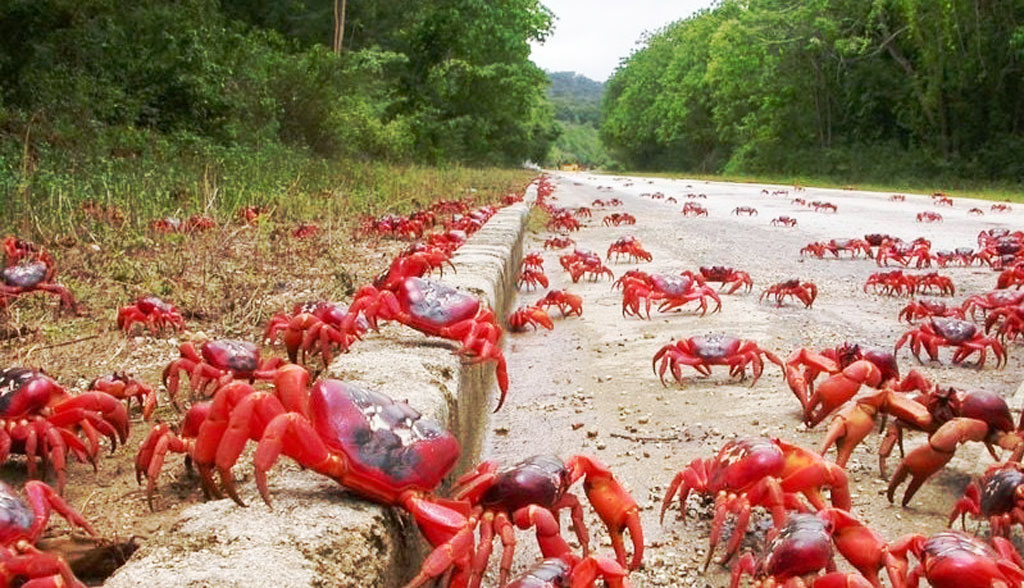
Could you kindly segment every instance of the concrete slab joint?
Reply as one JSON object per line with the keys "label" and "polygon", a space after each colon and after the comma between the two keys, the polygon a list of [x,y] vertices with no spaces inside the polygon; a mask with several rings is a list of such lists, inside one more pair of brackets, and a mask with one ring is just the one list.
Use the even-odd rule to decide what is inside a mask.
{"label": "concrete slab joint", "polygon": [[[110,588],[265,587],[303,587],[398,586],[415,573],[426,549],[414,522],[396,509],[379,506],[346,493],[339,485],[283,459],[270,475],[273,511],[262,503],[251,480],[251,449],[236,468],[243,498],[251,506],[242,509],[227,499],[202,503],[185,509],[178,520],[157,539],[148,542],[104,585]],[[459,472],[475,462],[488,409],[496,399],[492,364],[465,367],[453,353],[455,345],[399,325],[386,326],[334,361],[328,369],[329,376],[378,390],[406,401],[425,414],[444,422],[459,438],[464,449]],[[452,261],[457,271],[441,278],[447,283],[480,296],[500,316],[504,316],[512,299],[529,209],[536,199],[536,184],[530,184],[524,202],[503,208],[457,252]]]}

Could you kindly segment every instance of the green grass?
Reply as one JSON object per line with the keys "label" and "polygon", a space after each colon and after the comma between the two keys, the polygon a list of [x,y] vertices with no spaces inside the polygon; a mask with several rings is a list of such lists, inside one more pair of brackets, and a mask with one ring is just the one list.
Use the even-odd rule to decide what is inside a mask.
{"label": "green grass", "polygon": [[623,171],[620,172],[596,171],[594,173],[613,176],[637,176],[708,181],[764,184],[797,185],[808,187],[844,189],[881,192],[886,193],[909,193],[930,194],[936,192],[942,192],[954,197],[974,198],[995,201],[1024,202],[1024,186],[1017,184],[988,184],[966,181],[955,182],[945,181],[928,182],[924,181],[896,181],[889,183],[870,182],[856,183],[820,177],[729,174],[699,174],[676,172]]}

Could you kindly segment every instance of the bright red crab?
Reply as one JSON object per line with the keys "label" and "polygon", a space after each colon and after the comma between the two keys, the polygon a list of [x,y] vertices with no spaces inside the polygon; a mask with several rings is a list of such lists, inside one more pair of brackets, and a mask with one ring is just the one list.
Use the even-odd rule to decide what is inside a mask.
{"label": "bright red crab", "polygon": [[153,388],[123,372],[117,372],[93,380],[89,386],[89,390],[105,393],[113,397],[126,402],[126,408],[130,410],[132,399],[136,400],[143,415],[144,421],[150,419],[157,405],[157,395]]}
{"label": "bright red crab", "polygon": [[771,226],[776,226],[793,227],[797,226],[797,219],[784,215],[774,218],[770,223]]}
{"label": "bright red crab", "polygon": [[743,214],[749,216],[756,216],[758,213],[757,209],[752,207],[746,206],[741,206],[735,208],[732,212],[733,215],[739,215]]}
{"label": "bright red crab", "polygon": [[590,208],[584,207],[578,207],[573,211],[573,215],[580,218],[592,218],[592,212]]}
{"label": "bright red crab", "polygon": [[[500,346],[502,331],[493,312],[476,297],[434,280],[415,277],[400,279],[400,275],[389,274],[387,281],[364,287],[357,292],[349,309],[349,319],[345,323],[352,323],[361,312],[375,331],[379,320],[395,320],[428,335],[459,341],[461,346],[454,352],[474,363],[492,361],[496,363],[496,377],[501,391],[497,409],[502,406],[508,389],[508,377],[505,359]],[[343,330],[350,331],[352,327],[347,324]]]}
{"label": "bright red crab", "polygon": [[712,365],[727,365],[730,369],[730,376],[745,378],[748,366],[752,369],[753,377],[751,383],[752,387],[763,373],[764,365],[763,357],[783,368],[784,364],[779,358],[769,351],[762,349],[753,340],[744,340],[721,334],[713,334],[680,340],[663,346],[653,357],[652,365],[663,385],[667,385],[664,378],[666,371],[670,371],[676,381],[682,383],[682,366],[690,366],[703,376],[710,376]]}
{"label": "bright red crab", "polygon": [[534,307],[544,310],[552,306],[557,306],[563,317],[575,315],[582,316],[582,298],[565,290],[551,290],[538,300]]}
{"label": "bright red crab", "polygon": [[950,318],[948,319],[932,317],[929,321],[904,333],[897,342],[895,349],[897,351],[905,344],[909,342],[910,348],[915,357],[920,361],[920,353],[923,347],[933,361],[938,361],[938,348],[943,347],[953,347],[957,348],[952,357],[952,364],[959,364],[976,352],[979,353],[978,368],[984,367],[987,349],[991,348],[995,358],[997,368],[1005,364],[1007,357],[1004,347],[997,339],[984,336],[977,325],[963,320]]}
{"label": "bright red crab", "polygon": [[835,239],[831,239],[827,244],[828,249],[836,256],[842,252],[849,252],[851,258],[855,258],[862,253],[865,257],[870,258],[873,256],[871,246],[866,240],[853,238],[855,239],[845,239],[839,240]]}
{"label": "bright red crab", "polygon": [[577,231],[582,228],[582,224],[568,211],[562,210],[551,215],[547,225],[548,230],[557,230],[571,232]]}
{"label": "bright red crab", "polygon": [[723,266],[703,266],[699,268],[700,280],[704,282],[720,283],[719,291],[727,295],[732,294],[741,288],[745,288],[747,292],[751,292],[753,285],[753,281],[747,272],[733,269],[734,268]]}
{"label": "bright red crab", "polygon": [[876,264],[880,267],[887,266],[892,261],[906,267],[912,264],[917,268],[930,267],[934,258],[931,252],[931,243],[923,239],[917,239],[913,242],[907,243],[897,239],[885,239],[878,247],[875,257]]}
{"label": "bright red crab", "polygon": [[[889,551],[900,560],[902,572],[898,578],[900,585],[916,588],[923,579],[934,588],[987,588],[996,587],[1019,588],[1024,582],[1023,562],[1012,543],[1000,537],[993,538],[991,546],[975,537],[954,531],[943,531],[927,537],[919,534],[906,535],[891,545]],[[913,554],[919,562],[915,567],[909,568],[908,554]]]}
{"label": "bright red crab", "polygon": [[151,333],[155,334],[165,328],[183,331],[185,327],[184,319],[174,305],[166,302],[155,296],[144,296],[139,298],[132,304],[119,309],[117,317],[117,326],[127,333],[131,332],[134,323],[142,323]]}
{"label": "bright red crab", "polygon": [[263,339],[265,344],[271,344],[279,337],[285,345],[290,361],[298,363],[300,350],[302,354],[302,362],[305,363],[307,353],[320,355],[325,367],[330,363],[336,351],[344,353],[365,333],[369,325],[363,317],[356,317],[354,321],[348,322],[349,308],[346,304],[324,301],[296,303],[291,314],[279,313],[272,317],[265,331]]}
{"label": "bright red crab", "polygon": [[775,297],[777,306],[781,307],[786,296],[794,297],[801,301],[805,306],[805,308],[810,308],[817,296],[818,290],[816,285],[811,282],[802,282],[798,279],[794,279],[778,283],[767,288],[763,291],[759,299],[762,300],[767,296],[770,301],[773,295]]}
{"label": "bright red crab", "polygon": [[255,225],[259,223],[270,211],[269,207],[257,205],[248,205],[238,209],[237,215],[239,219],[248,224]]}
{"label": "bright red crab", "polygon": [[5,266],[11,266],[20,263],[22,259],[27,257],[31,260],[51,260],[52,265],[52,260],[42,247],[30,241],[16,237],[12,235],[6,235],[2,241],[2,245],[6,259]]}
{"label": "bright red crab", "polygon": [[916,217],[917,222],[930,223],[938,222],[942,222],[943,218],[941,214],[935,212],[929,211],[925,211],[917,214]]}
{"label": "bright red crab", "polygon": [[837,212],[837,206],[833,203],[821,201],[813,201],[808,205],[814,208],[815,212],[828,212],[833,213]]}
{"label": "bright red crab", "polygon": [[917,281],[916,276],[905,274],[900,270],[890,270],[892,271],[874,273],[870,275],[864,286],[864,290],[866,293],[869,287],[873,287],[875,293],[880,293],[884,295],[913,295],[917,289]]}
{"label": "bright red crab", "polygon": [[985,327],[986,333],[990,332],[994,328],[997,336],[1010,341],[1014,340],[1024,335],[1024,304],[1019,306],[1003,307],[992,310],[985,318]]}
{"label": "bright red crab", "polygon": [[907,304],[898,314],[898,320],[901,322],[905,320],[909,323],[930,317],[951,318],[964,319],[963,311],[960,307],[952,306],[947,306],[944,302],[924,299],[917,299]]}
{"label": "bright red crab", "polygon": [[73,527],[77,526],[93,537],[98,535],[91,525],[50,487],[40,481],[27,481],[23,488],[27,503],[7,484],[0,482],[0,586],[7,587],[50,588],[85,588],[84,584],[76,578],[68,564],[62,557],[41,551],[35,545],[47,527],[51,513],[55,511]]}
{"label": "bright red crab", "polygon": [[611,258],[614,253],[617,262],[620,256],[626,255],[631,263],[636,263],[640,261],[650,262],[653,258],[651,254],[645,250],[641,241],[636,237],[632,235],[628,235],[619,238],[610,245],[607,251],[606,260]]}
{"label": "bright red crab", "polygon": [[984,317],[991,311],[1002,308],[1008,308],[1024,304],[1024,291],[995,290],[991,292],[970,296],[961,305],[964,314],[976,318],[979,310]]}
{"label": "bright red crab", "polygon": [[889,200],[895,202],[904,202],[907,198],[903,195],[895,194],[890,196]]}
{"label": "bright red crab", "polygon": [[[828,507],[815,514],[791,513],[783,527],[771,530],[770,540],[763,553],[756,559],[749,553],[740,558],[732,571],[730,588],[738,588],[743,575],[748,574],[755,577],[759,586],[770,586],[832,588],[851,588],[882,587],[878,573],[884,566],[891,579],[899,576],[899,561],[889,553],[886,541],[874,531],[856,519],[847,511]],[[859,573],[846,573],[834,572],[833,545]]]}
{"label": "bright red crab", "polygon": [[838,251],[831,247],[829,243],[825,242],[812,242],[804,246],[800,251],[801,256],[806,255],[810,255],[822,259],[824,258],[826,254],[831,254],[838,259]]}
{"label": "bright red crab", "polygon": [[[899,380],[899,371],[894,354],[887,351],[865,350],[860,345],[845,343],[839,346],[816,353],[805,348],[800,348],[791,353],[784,364],[787,383],[800,402],[804,412],[804,421],[809,426],[815,426],[856,395],[863,384],[874,388],[892,380]],[[822,372],[830,377],[816,386],[815,381]]]}
{"label": "bright red crab", "polygon": [[549,330],[553,330],[553,324],[545,309],[536,306],[520,306],[508,316],[506,323],[510,331],[517,332],[525,331],[529,327],[533,327],[535,331],[539,325]]}
{"label": "bright red crab", "polygon": [[[649,319],[652,305],[657,302],[659,312],[667,312],[694,301],[698,302],[701,317],[708,311],[707,299],[715,300],[716,306],[711,310],[712,314],[721,310],[721,299],[715,291],[692,276],[678,276],[662,274],[650,274],[637,270],[631,270],[615,283],[623,287],[622,310],[623,316],[630,315]],[[640,308],[641,302],[645,303],[646,315],[642,314]]]}
{"label": "bright red crab", "polygon": [[551,237],[545,240],[544,245],[544,249],[561,249],[575,246],[575,241],[567,236],[563,235],[558,235],[560,236]]}
{"label": "bright red crab", "polygon": [[[628,529],[633,546],[633,555],[628,564],[629,570],[641,566],[643,554],[643,533],[637,504],[605,465],[592,456],[576,455],[565,460],[553,455],[538,455],[503,469],[494,461],[483,462],[474,470],[459,478],[451,494],[454,499],[467,501],[474,507],[482,508],[479,523],[481,540],[472,572],[470,585],[477,585],[491,550],[490,539],[496,535],[503,538],[502,562],[510,562],[515,548],[512,524],[522,528],[535,528],[542,554],[546,557],[555,557],[570,551],[559,531],[559,513],[564,509],[570,509],[574,531],[586,556],[589,552],[589,535],[583,521],[583,509],[578,498],[568,490],[582,478],[587,497],[609,532],[618,564],[626,568],[628,562],[622,533]],[[503,563],[498,585],[505,585],[508,573],[507,564]]]}
{"label": "bright red crab", "polygon": [[974,208],[970,208],[967,212],[968,215],[983,216],[984,212],[981,208],[973,207]]}
{"label": "bright red crab", "polygon": [[708,210],[700,204],[692,202],[687,202],[682,209],[682,214],[687,217],[692,216],[708,216]]}
{"label": "bright red crab", "polygon": [[312,237],[320,233],[321,229],[319,226],[313,223],[299,223],[292,232],[292,237],[299,239],[304,239]]}
{"label": "bright red crab", "polygon": [[[254,344],[244,341],[223,339],[203,342],[198,352],[192,342],[182,343],[179,347],[180,357],[170,362],[164,370],[162,378],[172,403],[177,407],[177,395],[180,385],[180,372],[184,371],[188,377],[191,391],[211,395],[219,388],[236,379],[253,381],[257,379],[264,380],[272,379],[276,371],[284,362],[281,358],[262,359],[259,348]],[[207,391],[212,383],[212,388]]]}
{"label": "bright red crab", "polygon": [[[113,396],[97,391],[72,396],[55,381],[39,371],[25,368],[13,367],[0,371],[0,463],[5,462],[11,453],[26,455],[29,477],[37,477],[37,459],[56,473],[59,492],[63,491],[65,480],[65,465],[69,451],[83,462],[93,462],[99,451],[98,436],[109,438],[112,449],[127,439],[129,427],[127,409]],[[88,444],[78,437],[79,428],[85,434]]]}
{"label": "bright red crab", "polygon": [[803,495],[814,509],[821,510],[828,507],[821,494],[822,489],[829,488],[832,506],[846,510],[851,506],[848,478],[844,470],[809,450],[779,440],[762,437],[749,437],[727,442],[714,458],[694,460],[674,477],[663,498],[660,516],[663,524],[664,516],[674,498],[678,493],[680,514],[685,520],[687,499],[691,492],[715,496],[714,516],[711,527],[710,544],[704,565],[705,569],[713,557],[729,513],[736,514],[735,524],[723,561],[728,561],[737,550],[747,529],[753,506],[761,506],[769,510],[776,528],[784,527],[788,510],[808,510],[798,495]]}
{"label": "bright red crab", "polygon": [[161,423],[153,429],[136,456],[137,477],[148,477],[150,494],[168,451],[186,454],[197,467],[205,492],[210,496],[222,496],[212,476],[216,468],[224,491],[241,505],[231,470],[249,440],[259,440],[255,455],[255,478],[261,495],[268,506],[271,502],[266,475],[283,453],[304,467],[330,478],[370,501],[404,508],[413,516],[427,540],[437,548],[426,560],[418,578],[425,579],[442,574],[454,564],[457,569],[454,584],[463,586],[472,556],[473,542],[470,527],[472,519],[468,505],[437,498],[430,494],[456,463],[461,449],[457,440],[437,422],[424,416],[407,404],[384,395],[336,380],[322,380],[309,388],[309,374],[301,367],[291,363],[278,371],[272,392],[257,392],[243,382],[233,382],[217,391],[212,403],[200,403],[188,413],[180,436]]}
{"label": "bright red crab", "polygon": [[547,558],[535,564],[528,570],[507,584],[505,588],[561,588],[569,586],[576,588],[592,588],[597,580],[601,580],[606,588],[629,588],[630,584],[626,578],[628,572],[614,560],[595,556],[588,556],[581,559],[568,553],[560,557]]}
{"label": "bright red crab", "polygon": [[999,203],[991,205],[990,210],[993,212],[1007,212],[1011,211],[1011,207],[1006,204]]}
{"label": "bright red crab", "polygon": [[975,261],[980,259],[975,253],[973,248],[965,247],[961,247],[951,251],[938,251],[934,253],[934,259],[936,263],[941,269],[950,266],[971,267]]}
{"label": "bright red crab", "polygon": [[69,310],[72,314],[78,314],[78,305],[70,291],[63,285],[54,281],[55,270],[50,259],[44,252],[42,257],[34,261],[26,261],[3,268],[0,272],[0,310],[4,309],[9,303],[11,299],[34,292],[46,292],[57,296],[60,301],[60,308]]}
{"label": "bright red crab", "polygon": [[1013,287],[1019,290],[1024,284],[1024,265],[1018,262],[1003,270],[998,276],[996,288],[1000,290]]}
{"label": "bright red crab", "polygon": [[522,260],[521,265],[522,268],[527,269],[543,270],[544,260],[540,252],[530,252],[525,254]]}
{"label": "bright red crab", "polygon": [[606,275],[611,279],[615,279],[612,271],[604,265],[598,254],[588,250],[576,248],[572,254],[563,255],[559,259],[561,266],[569,273],[573,283],[577,283],[582,277],[587,276],[590,280],[595,281]]}
{"label": "bright red crab", "polygon": [[916,292],[919,294],[927,294],[931,290],[938,291],[931,294],[935,295],[949,295],[951,296],[955,294],[955,288],[951,279],[947,276],[943,276],[934,271],[923,275],[916,276]]}

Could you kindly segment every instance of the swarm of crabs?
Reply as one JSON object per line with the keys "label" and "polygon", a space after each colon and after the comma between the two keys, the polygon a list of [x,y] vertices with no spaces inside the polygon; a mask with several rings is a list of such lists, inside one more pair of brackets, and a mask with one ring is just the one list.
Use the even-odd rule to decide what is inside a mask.
{"label": "swarm of crabs", "polygon": [[[622,317],[686,322],[721,312],[723,301],[752,292],[753,280],[746,270],[710,264],[695,270],[640,271],[633,265],[655,260],[637,235],[611,232],[643,222],[630,212],[610,212],[595,229],[612,238],[604,259],[566,234],[590,230],[591,209],[625,206],[619,198],[596,200],[575,208],[556,207],[553,183],[545,177],[537,184],[537,203],[550,218],[544,251],[526,251],[510,280],[523,293],[546,292],[502,319],[478,296],[444,283],[455,253],[499,209],[462,200],[441,201],[417,213],[363,218],[359,234],[408,241],[384,271],[346,302],[323,299],[296,300],[266,321],[259,342],[228,338],[183,341],[162,374],[169,409],[184,412],[176,426],[155,420],[134,456],[135,472],[150,508],[159,509],[176,495],[160,483],[166,469],[194,471],[207,499],[226,497],[244,507],[234,467],[251,446],[254,485],[267,505],[273,504],[268,477],[282,456],[335,481],[362,499],[406,512],[431,548],[406,585],[480,586],[495,577],[497,586],[629,586],[629,575],[644,564],[643,510],[611,468],[592,455],[524,455],[510,463],[487,461],[465,468],[449,488],[442,484],[460,462],[460,441],[446,427],[399,399],[320,374],[332,361],[391,321],[452,342],[451,350],[470,364],[493,363],[498,392],[495,411],[504,406],[510,385],[502,344],[505,331],[553,329],[555,319],[583,320],[584,294],[606,277],[621,294]],[[1024,325],[1024,233],[992,228],[978,235],[977,246],[935,251],[927,238],[908,241],[882,234],[811,242],[799,253],[821,259],[867,259],[886,269],[869,275],[863,292],[913,297],[890,322],[909,324],[886,350],[850,342],[819,350],[800,347],[786,355],[740,332],[686,335],[651,350],[655,379],[692,389],[717,366],[754,387],[769,367],[798,399],[792,406],[802,427],[824,431],[815,449],[770,436],[738,435],[666,479],[660,507],[661,524],[675,502],[684,520],[696,495],[712,501],[705,570],[719,553],[735,587],[751,576],[755,586],[828,587],[902,586],[1024,586],[1024,562],[1009,538],[1024,516],[1024,417],[1017,423],[1000,393],[951,386],[898,363],[904,347],[920,362],[1002,368]],[[132,406],[149,422],[158,408],[156,388],[127,373],[99,374],[78,394],[37,367],[0,369],[0,462],[21,461],[30,480],[18,490],[0,482],[0,586],[83,586],[66,559],[40,546],[52,510],[94,538],[92,524],[61,497],[76,460],[99,468],[104,444],[113,450],[127,441]],[[877,426],[881,432],[877,453],[887,499],[907,506],[927,480],[948,466],[961,444],[980,441],[995,461],[948,506],[948,522],[987,521],[988,539],[952,529],[885,539],[855,511],[847,464]],[[7,236],[0,311],[29,292],[52,292],[66,311],[79,312],[77,300],[58,282],[54,255],[29,241]],[[125,334],[181,335],[189,315],[171,301],[141,292],[113,321]],[[961,303],[946,302],[958,292],[951,278],[932,269],[987,267],[1000,272],[991,292],[971,294]],[[814,282],[795,278],[771,283],[759,295],[781,307],[791,298],[812,314],[819,292]],[[194,232],[218,227],[214,220],[196,216],[184,221],[169,217],[151,223],[157,232]],[[524,570],[513,565],[519,531],[532,531],[541,559]],[[270,209],[249,205],[236,213],[246,226],[269,221]],[[590,510],[608,539],[594,542],[586,521]],[[835,203],[796,199],[818,212],[839,213]],[[708,216],[708,208],[691,201],[682,209],[685,216]],[[487,574],[496,538],[502,551],[495,573]],[[797,219],[779,215],[770,224],[795,228]],[[566,277],[544,273],[548,260],[563,267]],[[888,477],[887,462],[898,446],[901,460]],[[920,222],[942,221],[937,212],[921,211]],[[732,215],[757,215],[753,206],[737,206]],[[632,265],[617,277],[605,262]],[[295,238],[316,234],[315,225],[302,225]],[[934,205],[954,207],[953,199],[937,194]],[[905,453],[905,435],[923,440]],[[657,192],[652,201],[676,202]],[[523,199],[509,194],[504,205]]]}

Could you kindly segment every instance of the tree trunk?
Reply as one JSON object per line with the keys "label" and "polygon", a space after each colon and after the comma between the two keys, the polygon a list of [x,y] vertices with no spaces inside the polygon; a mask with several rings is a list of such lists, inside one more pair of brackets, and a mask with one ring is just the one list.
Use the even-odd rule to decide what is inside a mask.
{"label": "tree trunk", "polygon": [[341,53],[343,42],[347,0],[335,0],[334,5],[334,27],[332,45],[333,52],[338,55]]}

